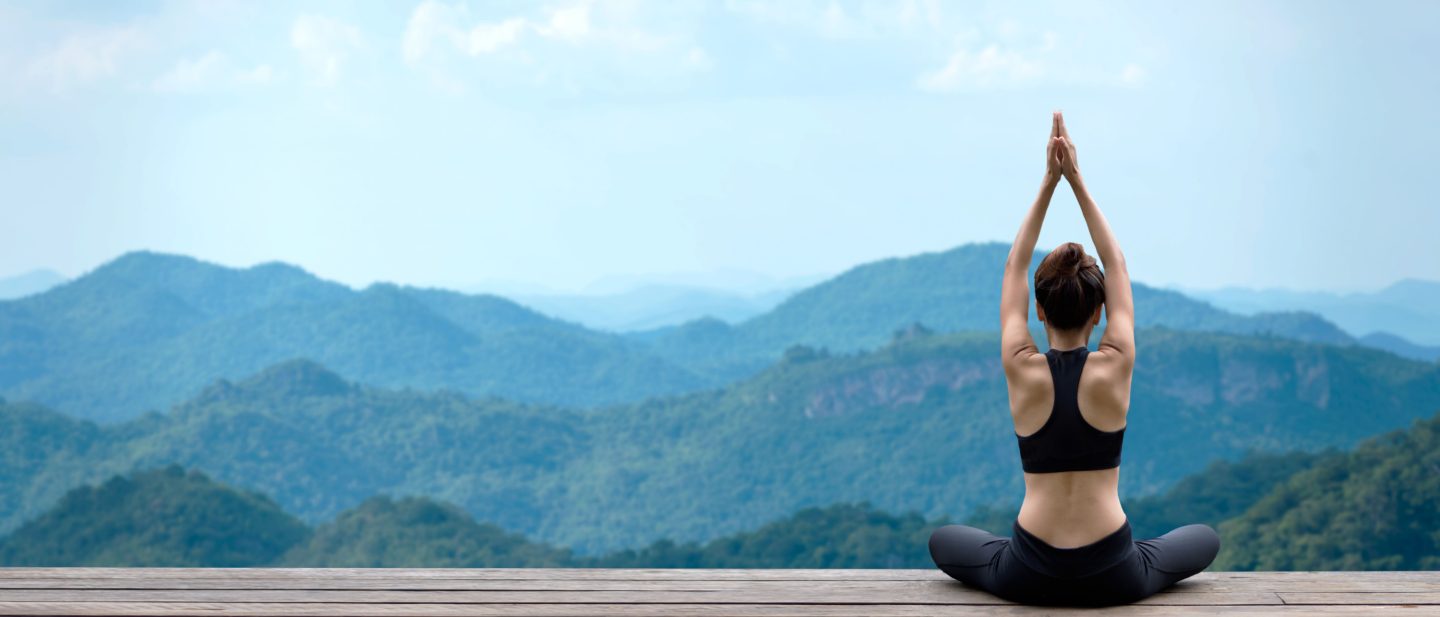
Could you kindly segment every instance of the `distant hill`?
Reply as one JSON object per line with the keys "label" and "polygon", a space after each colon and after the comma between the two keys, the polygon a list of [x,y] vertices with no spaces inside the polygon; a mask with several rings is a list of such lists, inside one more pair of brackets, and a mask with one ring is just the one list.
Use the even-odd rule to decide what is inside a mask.
{"label": "distant hill", "polygon": [[375,496],[312,530],[279,510],[267,497],[247,494],[174,466],[113,477],[102,485],[77,488],[58,504],[8,538],[0,538],[0,566],[75,565],[130,567],[151,566],[221,567],[246,566],[299,567],[631,567],[912,568],[929,566],[926,542],[930,531],[945,521],[927,521],[913,513],[896,517],[865,504],[835,504],[825,508],[806,508],[754,530],[738,533],[701,544],[661,540],[638,550],[624,550],[598,557],[577,557],[569,550],[534,541],[478,520],[454,505],[425,497]]}
{"label": "distant hill", "polygon": [[[80,488],[8,538],[0,538],[0,566],[28,565],[369,567],[928,568],[927,536],[950,519],[927,520],[915,512],[895,516],[863,502],[804,508],[751,529],[700,542],[655,541],[643,547],[587,557],[476,520],[457,506],[426,497],[372,497],[312,530],[276,509],[273,500],[245,493],[174,466],[112,478],[101,486]],[[1223,549],[1214,569],[1435,569],[1440,548],[1435,538],[1439,486],[1429,471],[1436,463],[1440,416],[1363,443],[1353,452],[1254,453],[1234,462],[1218,461],[1161,493],[1126,500],[1126,511],[1137,538],[1153,537],[1181,525],[1200,521],[1220,529]],[[1007,536],[1015,515],[1012,507],[979,509],[966,523]]]}
{"label": "distant hill", "polygon": [[[896,331],[918,322],[941,332],[970,331],[998,331],[1001,278],[1011,245],[1004,243],[967,244],[947,251],[888,259],[857,266],[829,280],[796,293],[773,310],[733,326],[709,318],[657,331],[632,334],[633,338],[651,345],[659,354],[694,371],[727,379],[757,371],[791,345],[804,345],[844,352],[874,348],[885,343]],[[1271,334],[1305,341],[1346,344],[1355,342],[1346,333],[1312,313],[1289,312],[1239,316],[1175,292],[1133,283],[1137,325],[1243,334]],[[1043,346],[1043,326],[1035,318],[1032,298],[1029,320]],[[1038,253],[1031,264],[1029,279],[1045,254]],[[1104,321],[1092,337],[1098,341]]]}
{"label": "distant hill", "polygon": [[[930,334],[916,328],[874,352],[840,355],[795,346],[772,368],[727,388],[584,411],[445,393],[358,386],[309,361],[281,364],[240,382],[221,381],[169,412],[106,427],[80,422],[18,402],[0,406],[0,437],[17,448],[0,457],[5,490],[21,498],[0,503],[0,530],[37,515],[71,488],[129,470],[176,463],[200,470],[221,481],[263,492],[306,521],[320,523],[376,494],[426,495],[457,504],[482,521],[590,556],[656,541],[699,542],[757,527],[806,507],[864,500],[885,511],[916,511],[927,517],[963,516],[979,505],[1018,501],[1021,485],[994,333]],[[1122,488],[1128,498],[1161,491],[1216,459],[1236,459],[1248,452],[1345,447],[1440,407],[1440,366],[1406,360],[1376,350],[1306,343],[1284,338],[1228,335],[1147,328],[1137,334],[1144,361],[1137,366]]]}
{"label": "distant hill", "polygon": [[945,518],[929,521],[913,511],[898,516],[875,508],[867,502],[834,504],[827,507],[806,507],[785,518],[768,523],[756,529],[732,534],[703,543],[677,543],[664,539],[637,550],[623,550],[596,558],[578,560],[586,567],[713,568],[920,568],[934,567],[928,552],[928,538],[935,528],[948,523]]}
{"label": "distant hill", "polygon": [[521,535],[508,532],[492,524],[476,522],[468,513],[453,505],[421,497],[391,498],[387,496],[377,496],[341,513],[333,521],[322,524],[308,540],[293,547],[275,565],[297,567],[564,567],[573,564],[570,551],[530,541]]}
{"label": "distant hill", "polygon": [[547,295],[531,294],[510,296],[516,301],[548,315],[582,324],[593,329],[617,332],[647,330],[676,325],[703,318],[713,318],[732,323],[745,320],[768,311],[795,291],[788,289],[750,295],[702,287],[675,285],[646,285],[622,292],[603,294],[551,294]]}
{"label": "distant hill", "polygon": [[1220,526],[1225,541],[1215,566],[1219,569],[1300,570],[1440,570],[1440,444],[1440,416],[1415,423],[1412,427],[1366,441],[1352,452],[1321,460],[1312,468],[1291,477],[1239,516]]}
{"label": "distant hill", "polygon": [[311,531],[265,496],[241,491],[211,482],[204,474],[174,466],[113,478],[98,486],[79,487],[71,491],[53,508],[24,525],[0,542],[0,564],[7,566],[204,566],[227,567],[271,564],[282,552],[308,536]]}
{"label": "distant hill", "polygon": [[65,277],[51,270],[43,269],[7,277],[0,277],[0,300],[6,300],[18,298],[43,292],[65,281]]}
{"label": "distant hill", "polygon": [[1382,349],[1403,357],[1426,361],[1435,361],[1440,360],[1440,346],[1426,346],[1416,344],[1396,335],[1387,332],[1377,331],[1361,337],[1360,342],[1373,348]]}
{"label": "distant hill", "polygon": [[366,383],[392,387],[445,388],[478,395],[493,394],[517,400],[586,406],[635,400],[659,394],[692,390],[709,383],[622,338],[551,319],[502,298],[378,284],[358,292],[283,264],[267,264],[241,270],[222,267],[185,257],[133,252],[43,294],[0,304],[0,391],[10,398],[34,400],[86,419],[117,422],[188,398],[217,378],[238,378],[287,359],[314,358]]}
{"label": "distant hill", "polygon": [[[359,291],[319,279],[296,267],[275,263],[235,270],[185,257],[144,252],[127,254],[77,279],[37,295],[0,303],[0,392],[13,399],[32,400],[87,419],[113,423],[184,400],[215,379],[237,379],[288,359],[311,358],[363,383],[396,388],[447,389],[526,402],[595,407],[717,387],[761,372],[793,344],[853,352],[882,346],[894,332],[918,322],[939,331],[996,330],[1000,274],[1009,245],[988,243],[866,264],[797,293],[773,309],[734,325],[712,318],[622,336],[551,318],[501,297],[378,284]],[[1314,314],[1282,312],[1240,317],[1177,293],[1135,285],[1139,324],[1192,330],[1273,335],[1318,342],[1353,343],[1349,336]]]}
{"label": "distant hill", "polygon": [[1376,292],[1339,293],[1269,289],[1251,289],[1234,287],[1210,290],[1185,290],[1188,295],[1207,300],[1225,309],[1243,313],[1270,311],[1302,310],[1318,314],[1358,337],[1377,332],[1386,332],[1423,347],[1440,347],[1440,298],[1440,281],[1404,279]]}

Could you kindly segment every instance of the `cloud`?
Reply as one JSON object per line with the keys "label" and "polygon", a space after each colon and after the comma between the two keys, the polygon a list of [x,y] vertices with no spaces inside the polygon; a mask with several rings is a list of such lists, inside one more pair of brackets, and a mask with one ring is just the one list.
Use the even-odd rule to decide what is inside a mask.
{"label": "cloud", "polygon": [[[696,20],[679,20],[678,29],[658,29],[644,22],[688,6],[677,3],[642,6],[624,2],[583,0],[523,13],[483,19],[473,16],[468,3],[425,0],[413,10],[402,38],[402,56],[411,67],[430,74],[436,83],[450,89],[462,89],[457,72],[489,70],[489,79],[512,79],[532,86],[561,85],[573,91],[605,81],[604,87],[613,87],[621,82],[607,81],[618,76],[634,78],[705,70],[713,65],[708,54],[688,33],[697,27]],[[471,59],[463,66],[452,59]]]}
{"label": "cloud", "polygon": [[582,2],[572,6],[556,9],[551,9],[549,19],[545,22],[537,25],[535,29],[542,36],[572,43],[581,42],[591,34],[590,7],[588,3]]}
{"label": "cloud", "polygon": [[358,28],[335,19],[316,15],[302,15],[292,24],[290,40],[292,47],[298,52],[302,63],[312,74],[317,84],[326,86],[333,85],[338,82],[346,59],[362,46],[362,37]]}
{"label": "cloud", "polygon": [[941,27],[943,19],[939,1],[933,0],[863,0],[856,2],[842,2],[838,0],[727,0],[724,6],[727,11],[756,23],[806,30],[828,39],[839,40],[874,39],[907,36],[918,31],[935,30]]}
{"label": "cloud", "polygon": [[[725,0],[724,9],[755,28],[773,30],[787,53],[797,49],[814,54],[801,60],[825,66],[844,53],[861,53],[866,60],[888,54],[913,71],[915,88],[931,92],[975,91],[1060,84],[1075,85],[1135,86],[1146,76],[1137,64],[1116,72],[1114,57],[1107,57],[1109,45],[1080,45],[1088,34],[1061,20],[1039,17],[1024,7],[1004,10],[928,0]],[[1077,32],[1064,40],[1055,31],[1035,29],[1036,23],[1061,24]],[[810,35],[809,40],[795,41],[797,33]]]}
{"label": "cloud", "polygon": [[1139,85],[1144,82],[1147,74],[1144,68],[1139,65],[1134,63],[1129,63],[1121,70],[1120,80],[1123,84],[1133,86]]}
{"label": "cloud", "polygon": [[270,83],[275,77],[273,69],[268,65],[259,65],[247,71],[241,71],[235,75],[235,81],[242,85],[261,85]]}
{"label": "cloud", "polygon": [[451,51],[457,51],[469,56],[482,56],[515,46],[528,37],[541,41],[557,42],[574,46],[591,45],[635,52],[659,51],[678,41],[677,37],[657,34],[635,26],[620,18],[624,11],[607,11],[608,21],[603,25],[594,23],[594,1],[584,0],[567,6],[546,9],[543,16],[511,16],[497,21],[479,21],[471,19],[468,5],[464,3],[448,4],[434,0],[425,0],[413,11],[403,38],[403,55],[408,62],[417,63],[429,57]]}
{"label": "cloud", "polygon": [[518,18],[511,18],[496,24],[480,24],[471,29],[466,38],[464,45],[465,51],[471,55],[494,52],[501,48],[514,44],[518,41],[526,26],[525,20]]}
{"label": "cloud", "polygon": [[29,75],[48,84],[51,89],[57,91],[115,75],[123,59],[144,46],[145,41],[139,29],[131,26],[82,31],[68,35],[56,46],[33,60],[29,66]]}
{"label": "cloud", "polygon": [[935,69],[921,72],[915,81],[918,88],[931,92],[978,91],[1051,85],[1137,86],[1146,78],[1146,72],[1139,64],[1130,63],[1117,73],[1109,62],[1075,53],[1073,44],[1067,47],[1056,33],[1049,31],[1040,32],[1037,36],[1026,36],[1024,27],[1011,20],[1004,20],[999,30],[1005,33],[997,37],[983,37],[978,30],[956,37],[950,54],[943,65]]}
{"label": "cloud", "polygon": [[178,61],[174,67],[155,79],[152,85],[154,89],[161,92],[184,93],[192,93],[236,86],[251,86],[268,84],[273,78],[275,74],[269,65],[259,65],[249,69],[235,69],[225,53],[216,50],[212,50],[196,58],[184,58]]}
{"label": "cloud", "polygon": [[1042,60],[1012,49],[1003,49],[996,44],[991,44],[978,51],[962,48],[955,51],[942,68],[921,75],[918,81],[920,88],[929,91],[953,91],[963,89],[988,89],[996,87],[1021,85],[1033,82],[1045,75],[1046,70]]}

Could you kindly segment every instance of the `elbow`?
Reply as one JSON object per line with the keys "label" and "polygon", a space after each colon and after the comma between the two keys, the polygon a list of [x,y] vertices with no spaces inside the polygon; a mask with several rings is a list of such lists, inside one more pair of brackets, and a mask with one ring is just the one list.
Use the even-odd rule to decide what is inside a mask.
{"label": "elbow", "polygon": [[1005,263],[1005,271],[1008,273],[1019,273],[1022,279],[1029,268],[1028,259],[1022,262],[1018,255],[1012,250]]}
{"label": "elbow", "polygon": [[1107,271],[1124,272],[1128,274],[1128,270],[1125,257],[1120,249],[1116,248],[1113,254],[1109,258],[1104,260],[1104,265]]}

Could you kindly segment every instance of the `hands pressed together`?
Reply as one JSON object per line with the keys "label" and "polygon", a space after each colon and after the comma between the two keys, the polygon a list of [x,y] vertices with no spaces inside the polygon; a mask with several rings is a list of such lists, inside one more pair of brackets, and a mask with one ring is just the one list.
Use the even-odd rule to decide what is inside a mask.
{"label": "hands pressed together", "polygon": [[1058,182],[1061,176],[1073,184],[1079,172],[1075,147],[1064,124],[1063,116],[1060,111],[1054,111],[1053,116],[1052,129],[1047,146],[1047,162],[1046,177],[1049,182]]}

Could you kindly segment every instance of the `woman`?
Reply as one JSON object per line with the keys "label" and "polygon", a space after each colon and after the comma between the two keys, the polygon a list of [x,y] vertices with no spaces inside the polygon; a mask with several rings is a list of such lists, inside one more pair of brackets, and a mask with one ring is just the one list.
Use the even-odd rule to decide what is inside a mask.
{"label": "woman", "polygon": [[[929,543],[932,559],[947,575],[1006,599],[1027,604],[1108,606],[1140,600],[1206,568],[1218,553],[1219,537],[1208,525],[1188,525],[1154,539],[1135,541],[1118,497],[1119,464],[1135,357],[1133,300],[1124,258],[1103,215],[1089,194],[1078,170],[1076,152],[1060,113],[1055,112],[1047,152],[1047,167],[1040,193],[1019,230],[1006,263],[1001,296],[1002,360],[1008,384],[1011,412],[1024,470],[1025,496],[1010,539],[970,527],[950,524],[934,531]],[[1025,278],[1050,200],[1061,177],[1070,183],[1106,272],[1101,271],[1078,243],[1065,243],[1044,258],[1034,274],[1038,319],[1044,323],[1050,350],[1040,354],[1027,327],[1028,297]],[[1095,352],[1086,348],[1093,327],[1099,323],[1103,306],[1109,320]]]}

